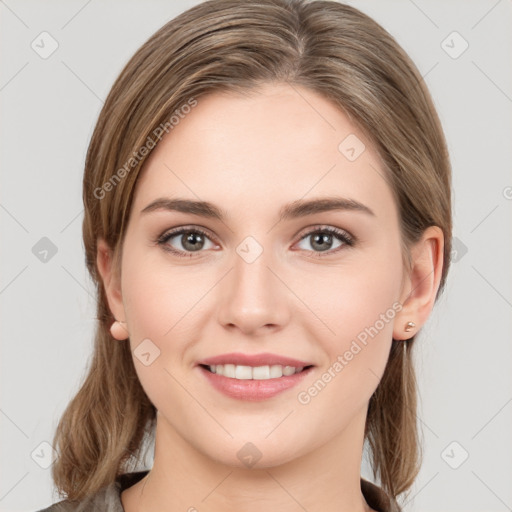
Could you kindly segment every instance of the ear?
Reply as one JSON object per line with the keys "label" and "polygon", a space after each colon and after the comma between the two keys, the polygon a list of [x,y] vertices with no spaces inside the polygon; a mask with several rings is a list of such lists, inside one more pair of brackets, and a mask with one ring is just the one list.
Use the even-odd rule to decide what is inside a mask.
{"label": "ear", "polygon": [[113,252],[104,239],[99,238],[97,245],[97,264],[98,270],[101,276],[108,302],[109,308],[116,320],[121,321],[125,321],[125,314],[122,296],[120,278],[120,271],[114,268]]}
{"label": "ear", "polygon": [[[396,317],[393,335],[394,340],[405,340],[414,336],[427,320],[432,310],[440,283],[443,265],[444,237],[442,230],[436,226],[431,226],[425,230],[421,239],[411,248],[411,268],[404,280],[400,300],[403,308]],[[415,322],[415,326],[411,331],[407,332],[403,329],[408,322]]]}

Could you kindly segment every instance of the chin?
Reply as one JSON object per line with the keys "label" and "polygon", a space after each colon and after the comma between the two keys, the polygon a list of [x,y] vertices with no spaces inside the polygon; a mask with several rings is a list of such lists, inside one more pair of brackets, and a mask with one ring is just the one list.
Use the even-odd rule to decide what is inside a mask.
{"label": "chin", "polygon": [[243,441],[237,437],[224,446],[217,452],[211,453],[211,445],[207,447],[211,458],[224,465],[239,469],[253,470],[270,468],[280,466],[289,462],[300,456],[302,451],[297,449],[296,445],[288,445],[284,444],[285,439],[277,438],[273,441],[265,440],[260,440],[258,436],[252,440],[250,436],[243,436]]}

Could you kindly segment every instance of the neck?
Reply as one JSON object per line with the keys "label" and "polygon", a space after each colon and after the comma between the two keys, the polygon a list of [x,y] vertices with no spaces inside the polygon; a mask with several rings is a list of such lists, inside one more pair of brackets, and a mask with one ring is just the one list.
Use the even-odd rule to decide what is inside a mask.
{"label": "neck", "polygon": [[312,450],[301,456],[278,465],[250,468],[226,465],[214,460],[198,450],[185,439],[159,414],[156,429],[154,462],[152,470],[142,481],[123,493],[122,502],[127,512],[146,512],[151,510],[228,512],[233,511],[258,512],[264,509],[274,509],[283,512],[367,512],[371,510],[365,501],[360,488],[360,471],[366,410],[362,410],[344,430],[333,437],[331,441],[321,446],[314,446],[314,439],[311,440]]}

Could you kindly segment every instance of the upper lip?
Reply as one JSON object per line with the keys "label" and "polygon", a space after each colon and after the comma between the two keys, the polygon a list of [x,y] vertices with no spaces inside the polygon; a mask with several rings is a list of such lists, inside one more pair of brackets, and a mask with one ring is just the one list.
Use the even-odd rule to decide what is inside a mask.
{"label": "upper lip", "polygon": [[312,363],[276,354],[268,353],[253,354],[233,353],[228,353],[204,359],[199,362],[198,365],[212,365],[231,364],[257,367],[258,366],[267,366],[276,365],[298,367],[312,366]]}

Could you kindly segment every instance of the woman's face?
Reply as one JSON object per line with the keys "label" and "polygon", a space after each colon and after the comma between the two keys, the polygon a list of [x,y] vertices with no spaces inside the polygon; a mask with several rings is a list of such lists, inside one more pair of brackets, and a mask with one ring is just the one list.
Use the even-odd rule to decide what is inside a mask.
{"label": "woman's face", "polygon": [[[155,148],[138,180],[123,249],[119,299],[109,293],[109,301],[116,318],[127,322],[136,371],[146,393],[158,410],[159,427],[215,461],[242,467],[252,457],[263,467],[284,463],[343,437],[343,432],[362,432],[369,400],[385,368],[394,332],[398,332],[397,314],[405,297],[402,289],[403,269],[397,208],[377,155],[361,132],[328,100],[303,88],[269,84],[250,97],[216,94],[203,98]],[[209,202],[222,217],[197,213],[149,207],[156,200],[177,200]],[[298,375],[263,380],[242,377],[264,377],[279,371],[278,361],[285,356],[312,366]],[[214,356],[240,366],[224,368],[227,376],[211,373],[199,364]],[[323,198],[346,200],[346,208],[326,209],[298,205]],[[183,227],[186,233],[165,236],[170,230]],[[252,361],[236,355],[268,355]],[[224,355],[236,353],[233,360]]]}

